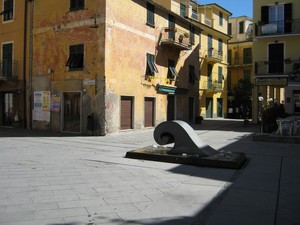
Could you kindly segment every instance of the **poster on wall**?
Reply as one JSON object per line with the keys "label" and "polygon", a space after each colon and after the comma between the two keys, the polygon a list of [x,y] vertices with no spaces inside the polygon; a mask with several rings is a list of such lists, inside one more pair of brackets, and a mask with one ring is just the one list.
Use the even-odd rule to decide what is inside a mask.
{"label": "poster on wall", "polygon": [[53,95],[52,95],[51,100],[51,111],[54,112],[59,112],[60,110],[60,100],[61,102],[60,98],[61,99],[59,96]]}
{"label": "poster on wall", "polygon": [[32,115],[33,115],[33,120],[36,121],[43,121],[50,122],[50,91],[35,91],[34,94],[34,107]]}

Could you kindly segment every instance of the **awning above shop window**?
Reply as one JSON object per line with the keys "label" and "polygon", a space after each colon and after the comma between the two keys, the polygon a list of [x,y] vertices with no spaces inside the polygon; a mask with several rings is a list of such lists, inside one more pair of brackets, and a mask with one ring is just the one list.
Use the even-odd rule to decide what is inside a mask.
{"label": "awning above shop window", "polygon": [[159,85],[157,85],[157,92],[160,92],[168,94],[174,94],[176,90],[177,87],[175,86]]}

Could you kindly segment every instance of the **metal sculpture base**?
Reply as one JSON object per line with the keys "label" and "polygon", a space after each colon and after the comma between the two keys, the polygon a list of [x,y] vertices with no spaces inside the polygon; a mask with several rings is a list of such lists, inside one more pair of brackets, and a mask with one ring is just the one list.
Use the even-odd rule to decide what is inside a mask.
{"label": "metal sculpture base", "polygon": [[127,152],[125,157],[127,158],[147,160],[164,162],[181,164],[186,165],[190,165],[208,167],[222,168],[233,169],[240,169],[246,160],[246,154],[238,152],[231,153],[222,152],[218,152],[212,155],[203,157],[194,155],[185,155],[187,154],[179,155],[173,155],[168,153],[172,149],[168,147],[157,146],[159,147],[148,146],[143,148]]}
{"label": "metal sculpture base", "polygon": [[235,153],[220,151],[220,152],[203,142],[191,127],[184,121],[175,120],[173,121],[167,121],[160,124],[154,129],[154,140],[160,145],[166,145],[174,142],[174,147],[156,146],[151,146],[127,152],[125,157],[129,158],[149,160],[183,164],[201,166],[217,167],[235,169],[239,169],[246,160],[246,155],[243,153]]}

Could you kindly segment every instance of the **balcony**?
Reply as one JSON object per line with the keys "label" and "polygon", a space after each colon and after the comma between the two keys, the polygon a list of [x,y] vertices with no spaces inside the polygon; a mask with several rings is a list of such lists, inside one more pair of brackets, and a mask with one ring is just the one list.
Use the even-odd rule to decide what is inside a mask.
{"label": "balcony", "polygon": [[201,82],[200,88],[201,90],[214,91],[222,91],[223,89],[223,82],[221,81],[208,79],[208,80]]}
{"label": "balcony", "polygon": [[191,49],[191,45],[189,41],[189,33],[181,30],[177,28],[171,28],[165,27],[167,28],[163,28],[161,32],[161,44],[176,48],[182,50],[189,50]]}
{"label": "balcony", "polygon": [[221,51],[215,50],[212,48],[207,51],[207,55],[205,57],[207,61],[207,62],[212,63],[222,62],[223,60],[223,52]]}
{"label": "balcony", "polygon": [[283,21],[277,21],[267,24],[262,24],[264,25],[258,24],[256,24],[256,35],[257,37],[264,36],[284,35],[296,34],[300,34],[300,19],[293,19],[295,20]]}
{"label": "balcony", "polygon": [[298,60],[284,59],[286,60],[278,61],[259,61],[255,62],[255,77],[261,79],[274,79],[272,80],[273,82],[276,77],[278,85],[279,84],[284,84],[284,82],[295,83],[300,83],[300,61]]}
{"label": "balcony", "polygon": [[252,57],[248,56],[250,57],[236,57],[228,58],[229,67],[237,67],[248,66],[252,66]]}
{"label": "balcony", "polygon": [[14,60],[9,60],[11,61],[5,60],[1,61],[0,62],[0,80],[16,80],[18,77],[18,61]]}

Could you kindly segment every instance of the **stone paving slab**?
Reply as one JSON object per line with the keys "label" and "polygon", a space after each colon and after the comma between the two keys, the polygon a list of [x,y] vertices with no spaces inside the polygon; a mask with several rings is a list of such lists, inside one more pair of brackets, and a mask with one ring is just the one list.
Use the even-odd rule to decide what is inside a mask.
{"label": "stone paving slab", "polygon": [[54,134],[22,132],[15,135],[0,127],[0,225],[79,225],[88,224],[123,225],[127,224],[136,225],[197,225],[220,224],[293,225],[300,222],[299,215],[299,191],[300,159],[299,145],[279,143],[253,142],[250,135],[256,131],[256,127],[243,127],[241,121],[213,121],[205,121],[196,128],[196,133],[214,149],[236,152],[245,152],[250,161],[239,171],[234,170],[187,166],[178,164],[145,161],[124,158],[127,151],[155,144],[152,137],[153,129],[137,131],[122,132],[101,137],[62,136]]}

